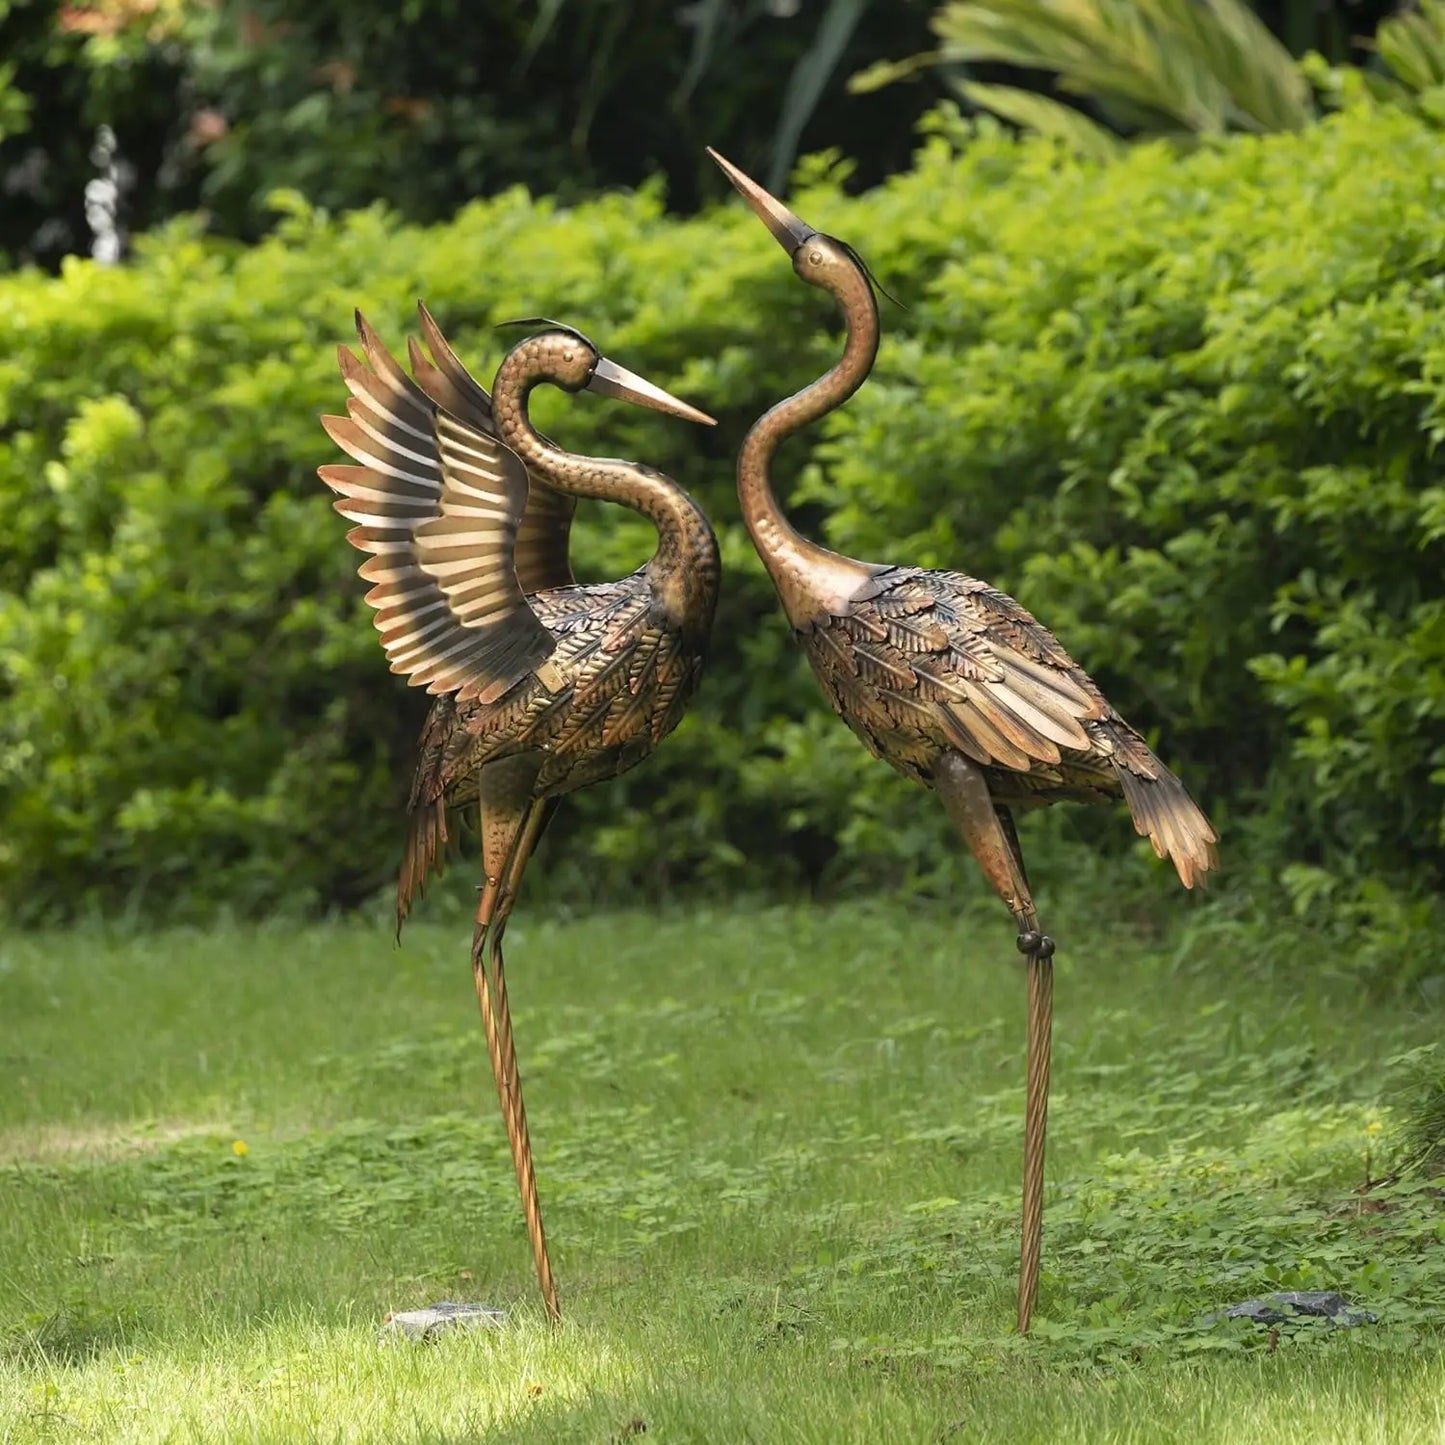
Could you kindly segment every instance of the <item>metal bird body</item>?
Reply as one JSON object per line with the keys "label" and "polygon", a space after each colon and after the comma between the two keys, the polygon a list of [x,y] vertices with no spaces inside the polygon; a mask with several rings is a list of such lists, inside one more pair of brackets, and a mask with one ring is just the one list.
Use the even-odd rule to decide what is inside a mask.
{"label": "metal bird body", "polygon": [[799,635],[828,700],[874,755],[916,781],[934,788],[940,759],[957,752],[979,767],[995,805],[1023,810],[1062,801],[1091,803],[1124,800],[1161,857],[1169,855],[1186,887],[1213,866],[1212,837],[1204,837],[1194,808],[1172,775],[1046,628],[1015,600],[980,580],[955,572],[891,566],[874,572],[867,596],[842,614],[817,616]]}
{"label": "metal bird body", "polygon": [[1019,1329],[1027,1332],[1037,1290],[1049,1069],[1053,942],[1041,932],[1011,812],[1061,801],[1104,802],[1122,799],[1160,857],[1169,856],[1186,888],[1217,867],[1215,831],[1187,792],[1052,635],[1017,600],[962,573],[864,562],[841,556],[799,535],[781,510],[770,483],[770,461],[783,439],[843,404],[866,380],[877,356],[879,321],[871,277],[851,247],[810,227],[729,162],[709,152],[791,258],[798,278],[829,293],[841,307],[848,332],[843,356],[827,374],[767,412],[748,433],[738,459],[738,490],[742,516],[827,698],[874,755],[936,793],[988,879],[1016,920],[1019,948],[1028,960],[1029,1048]]}
{"label": "metal bird body", "polygon": [[[397,890],[397,929],[443,860],[450,812],[479,804],[483,874],[472,960],[480,1010],[547,1311],[561,1317],[542,1222],[511,1025],[501,941],[527,862],[562,796],[635,767],[678,724],[697,685],[716,604],[720,570],[716,541],[704,514],[677,484],[645,465],[567,453],[535,432],[526,414],[527,396],[541,382],[601,392],[706,423],[712,419],[609,362],[579,333],[553,323],[513,348],[500,366],[491,396],[470,377],[423,307],[421,326],[431,360],[412,339],[410,378],[358,315],[358,328],[367,365],[342,347],[340,368],[352,395],[347,418],[322,418],[330,435],[362,465],[320,468],[322,479],[341,495],[336,509],[360,523],[347,538],[371,557],[360,573],[376,584],[367,596],[393,669],[437,695],[422,731],[409,805],[410,821]],[[577,585],[568,562],[568,534],[577,497],[616,501],[648,516],[658,530],[658,551],[637,572],[619,581]]]}

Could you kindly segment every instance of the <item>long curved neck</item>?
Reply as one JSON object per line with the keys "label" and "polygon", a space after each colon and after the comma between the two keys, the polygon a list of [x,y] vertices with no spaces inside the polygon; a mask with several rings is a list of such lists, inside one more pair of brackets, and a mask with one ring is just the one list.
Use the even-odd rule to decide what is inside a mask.
{"label": "long curved neck", "polygon": [[573,496],[619,503],[647,517],[657,529],[660,544],[648,566],[648,577],[660,605],[681,625],[709,625],[716,602],[720,570],[717,542],[707,517],[688,494],[664,474],[643,464],[571,453],[542,438],[531,425],[527,405],[533,387],[552,378],[540,359],[519,348],[509,356],[497,373],[491,400],[500,437],[526,464],[554,487]]}
{"label": "long curved neck", "polygon": [[827,286],[843,311],[848,336],[843,356],[825,375],[765,413],[747,433],[737,464],[737,487],[743,520],[793,622],[802,623],[822,611],[841,611],[873,569],[845,558],[801,536],[785,516],[771,487],[770,466],[778,447],[788,437],[844,404],[859,388],[872,370],[879,343],[879,318],[871,286],[862,272],[851,268]]}

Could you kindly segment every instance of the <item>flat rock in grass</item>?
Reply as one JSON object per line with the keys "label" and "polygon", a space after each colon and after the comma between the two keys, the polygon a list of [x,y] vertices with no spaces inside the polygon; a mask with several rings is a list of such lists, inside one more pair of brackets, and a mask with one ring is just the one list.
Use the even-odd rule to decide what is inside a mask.
{"label": "flat rock in grass", "polygon": [[508,1311],[485,1305],[443,1301],[427,1307],[390,1313],[386,1316],[380,1331],[380,1343],[387,1344],[403,1338],[421,1342],[430,1342],[446,1331],[482,1326],[496,1327],[506,1323]]}
{"label": "flat rock in grass", "polygon": [[1334,1291],[1294,1291],[1273,1293],[1259,1299],[1248,1300],[1206,1317],[1205,1324],[1213,1324],[1222,1319],[1248,1319],[1260,1324],[1275,1325],[1301,1317],[1323,1318],[1346,1327],[1377,1323],[1377,1316],[1369,1311],[1354,1309],[1342,1295]]}

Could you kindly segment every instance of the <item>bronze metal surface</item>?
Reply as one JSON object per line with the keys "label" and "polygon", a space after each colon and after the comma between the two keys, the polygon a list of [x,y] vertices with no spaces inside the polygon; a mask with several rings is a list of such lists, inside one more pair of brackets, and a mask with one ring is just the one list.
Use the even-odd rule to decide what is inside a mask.
{"label": "bronze metal surface", "polygon": [[[328,432],[359,466],[322,466],[320,476],[339,496],[335,509],[358,523],[347,539],[370,558],[361,568],[391,668],[436,695],[420,737],[397,893],[397,932],[432,873],[441,871],[452,812],[475,805],[480,811],[483,878],[471,959],[477,998],[545,1305],[554,1323],[561,1314],[547,1249],[511,1020],[501,942],[529,857],[562,796],[635,767],[677,726],[697,686],[716,605],[720,568],[717,544],[704,513],[674,481],[639,463],[569,454],[536,432],[527,415],[527,396],[540,383],[598,391],[710,424],[712,419],[607,359],[581,334],[553,324],[507,353],[490,394],[471,377],[423,306],[420,343],[409,340],[410,376],[357,314],[363,358],[340,348],[341,373],[350,393],[347,416],[322,418]],[[578,497],[615,501],[651,519],[659,542],[653,557],[628,578],[586,586],[575,583],[568,558],[568,533]]]}
{"label": "bronze metal surface", "polygon": [[742,517],[829,702],[875,756],[939,794],[963,839],[1015,920],[1029,975],[1029,1052],[1019,1326],[1026,1333],[1037,1290],[1049,1066],[1052,942],[1041,933],[1009,810],[1066,801],[1124,802],[1159,856],[1170,858],[1186,888],[1217,867],[1216,832],[1185,789],[1048,631],[1016,600],[962,573],[865,562],[840,556],[797,534],[771,488],[770,463],[782,440],[843,404],[867,380],[880,342],[878,310],[867,270],[849,245],[809,228],[740,170],[712,152],[715,160],[790,256],[799,279],[828,293],[841,309],[847,332],[843,356],[824,376],[771,408],[750,430],[739,454],[737,480]]}

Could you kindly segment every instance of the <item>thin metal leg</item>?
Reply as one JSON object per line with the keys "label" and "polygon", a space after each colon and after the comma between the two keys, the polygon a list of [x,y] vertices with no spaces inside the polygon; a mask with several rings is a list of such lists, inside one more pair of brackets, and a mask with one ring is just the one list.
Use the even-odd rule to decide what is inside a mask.
{"label": "thin metal leg", "polygon": [[1050,1083],[1053,958],[1054,942],[1041,933],[1012,818],[1005,809],[995,807],[981,769],[959,754],[946,755],[935,772],[934,783],[948,812],[994,889],[1009,908],[1019,929],[1017,943],[1027,960],[1027,1070],[1018,1315],[1019,1333],[1027,1335],[1037,1300],[1042,1244],[1042,1222],[1048,1103]]}
{"label": "thin metal leg", "polygon": [[510,1013],[501,941],[527,864],[541,834],[556,808],[555,800],[533,803],[517,837],[486,941],[487,967],[483,965],[483,974],[489,971],[495,1000],[500,1070],[498,1085],[540,1286],[548,1314],[554,1326],[561,1322],[560,1306],[547,1248]]}
{"label": "thin metal leg", "polygon": [[471,958],[474,985],[505,1128],[514,1165],[545,1307],[554,1325],[560,1321],[560,1311],[546,1243],[528,1128],[523,1103],[499,940],[525,863],[548,811],[546,804],[527,804],[524,812],[483,801],[483,848],[486,882],[478,905]]}
{"label": "thin metal leg", "polygon": [[1019,1334],[1027,1335],[1037,1300],[1041,1258],[1046,1136],[1050,1085],[1053,967],[1051,946],[1049,952],[1035,951],[1027,954],[1028,1042],[1024,1160],[1018,1312]]}

